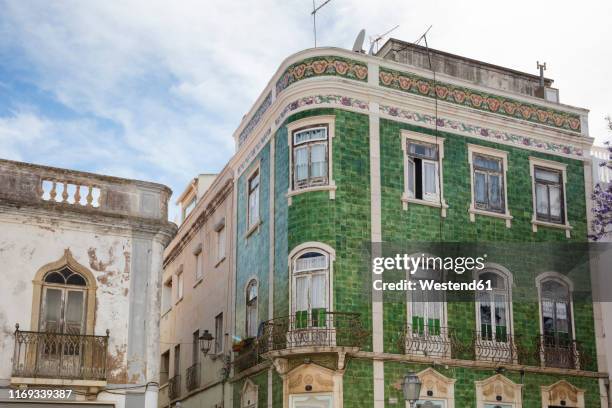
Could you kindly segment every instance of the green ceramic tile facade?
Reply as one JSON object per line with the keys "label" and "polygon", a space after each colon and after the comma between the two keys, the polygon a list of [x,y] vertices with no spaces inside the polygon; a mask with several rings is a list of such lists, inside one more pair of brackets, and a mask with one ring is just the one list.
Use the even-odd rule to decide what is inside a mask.
{"label": "green ceramic tile facade", "polygon": [[350,359],[347,364],[343,379],[343,384],[344,408],[371,408],[373,405],[373,368],[372,361],[364,359]]}
{"label": "green ceramic tile facade", "polygon": [[[258,388],[257,393],[258,407],[267,407],[268,401],[268,371],[265,370],[250,376],[248,379],[254,383]],[[247,379],[248,378],[244,378],[233,383],[233,408],[241,408],[241,392]],[[282,382],[281,384],[281,393],[282,391]],[[278,406],[282,406],[282,404]]]}

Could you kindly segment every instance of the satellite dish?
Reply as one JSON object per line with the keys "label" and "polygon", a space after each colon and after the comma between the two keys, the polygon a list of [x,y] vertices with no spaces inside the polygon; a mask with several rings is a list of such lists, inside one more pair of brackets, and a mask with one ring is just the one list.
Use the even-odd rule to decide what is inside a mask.
{"label": "satellite dish", "polygon": [[354,52],[363,53],[363,45],[365,37],[365,29],[362,29],[357,36],[354,43],[352,50]]}

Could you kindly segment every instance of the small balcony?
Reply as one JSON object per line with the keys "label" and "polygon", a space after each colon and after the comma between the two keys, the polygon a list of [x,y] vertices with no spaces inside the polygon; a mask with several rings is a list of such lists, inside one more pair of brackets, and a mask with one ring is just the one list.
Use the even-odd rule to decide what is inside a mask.
{"label": "small balcony", "polygon": [[200,386],[200,363],[195,363],[186,370],[186,387],[187,391],[192,391]]}
{"label": "small balcony", "polygon": [[39,378],[74,380],[106,381],[107,371],[107,356],[109,332],[104,336],[65,334],[43,332],[21,331],[17,328],[15,335],[15,343],[12,372],[12,378],[29,379]]}
{"label": "small balcony", "polygon": [[436,324],[427,325],[411,324],[406,328],[405,336],[401,338],[401,345],[404,349],[405,354],[417,356],[444,358],[451,358],[452,352],[456,349],[458,344],[456,338],[454,329],[446,327],[442,327]]}
{"label": "small balcony", "polygon": [[258,364],[263,361],[262,360],[257,342],[251,341],[243,347],[237,354],[234,358],[233,363],[236,372],[241,372]]}
{"label": "small balcony", "polygon": [[575,340],[571,340],[565,336],[559,334],[555,335],[542,335],[537,338],[537,350],[542,364],[546,367],[550,367],[572,369],[584,369],[589,362],[589,356],[582,351],[581,343]]}
{"label": "small balcony", "polygon": [[180,379],[181,381],[180,375],[175,375],[175,376],[169,379],[168,382],[168,398],[169,400],[173,400],[179,397],[181,393],[180,391],[181,383]]}
{"label": "small balcony", "polygon": [[310,350],[314,348],[360,348],[369,333],[363,329],[359,313],[330,312],[323,310],[318,310],[311,313],[303,312],[298,312],[293,316],[280,317],[264,322],[262,335],[258,339],[258,347],[261,354],[273,351],[303,349]]}
{"label": "small balcony", "polygon": [[528,356],[528,351],[524,346],[521,340],[520,336],[514,336],[509,334],[504,330],[499,330],[496,332],[486,331],[477,331],[473,334],[475,359],[481,361],[488,361],[498,363],[516,364],[520,363],[524,364]]}

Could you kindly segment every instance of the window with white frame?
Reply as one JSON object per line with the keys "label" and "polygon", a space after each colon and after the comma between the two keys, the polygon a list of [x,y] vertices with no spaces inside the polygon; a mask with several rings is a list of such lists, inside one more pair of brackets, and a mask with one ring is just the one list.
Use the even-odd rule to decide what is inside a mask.
{"label": "window with white frame", "polygon": [[177,301],[181,300],[183,298],[184,290],[184,277],[182,271],[180,271],[177,275]]}
{"label": "window with white frame", "polygon": [[327,185],[329,180],[328,175],[328,151],[328,125],[319,125],[302,129],[294,130],[292,140],[293,174],[293,189],[296,190],[304,188]]}
{"label": "window with white frame", "polygon": [[507,152],[478,145],[468,144],[468,158],[470,166],[471,188],[472,199],[469,210],[470,216],[470,221],[475,222],[475,214],[479,214],[506,219],[506,227],[510,228],[512,217],[508,208],[507,185]]}
{"label": "window with white frame", "polygon": [[570,238],[570,231],[572,228],[568,222],[565,184],[566,186],[566,164],[558,162],[530,157],[530,170],[532,178],[533,211],[532,224],[533,233],[538,231],[538,225],[565,229],[567,238]]}
{"label": "window with white frame", "polygon": [[215,318],[215,328],[214,349],[216,354],[223,352],[224,329],[223,328],[223,313],[219,313]]}
{"label": "window with white frame", "polygon": [[260,220],[259,205],[259,201],[260,179],[259,169],[256,169],[250,176],[247,183],[248,193],[248,229],[254,228],[258,224]]}
{"label": "window with white frame", "polygon": [[[410,305],[409,314],[410,334],[413,336],[438,336],[443,334],[445,319],[445,300],[444,291],[432,290],[425,290],[421,291],[408,291]],[[417,270],[414,274],[410,275],[409,280],[416,281],[422,280],[427,281],[432,280],[436,282],[442,282],[442,272],[431,267],[426,269],[422,268]]]}
{"label": "window with white frame", "polygon": [[481,290],[476,293],[477,299],[477,320],[480,340],[498,342],[508,342],[510,318],[510,302],[509,295],[510,287],[507,277],[498,271],[490,269],[486,269],[478,274],[478,279],[485,282],[490,281],[491,290]]}
{"label": "window with white frame", "polygon": [[540,292],[542,320],[542,331],[545,346],[551,346],[568,347],[569,343],[572,339],[572,320],[570,298],[570,288],[566,283],[559,279],[550,278],[542,281],[540,285]]}
{"label": "window with white frame", "polygon": [[219,262],[225,258],[226,244],[226,233],[225,224],[220,224],[216,230],[217,258],[217,262]]}
{"label": "window with white frame", "polygon": [[323,327],[327,326],[326,317],[329,306],[329,255],[326,253],[317,249],[313,249],[304,251],[293,260],[292,283],[292,311],[295,319],[293,328],[319,327]]}
{"label": "window with white frame", "polygon": [[203,276],[203,260],[202,251],[200,248],[195,254],[195,278],[196,282],[200,280]]}
{"label": "window with white frame", "polygon": [[439,170],[438,149],[436,145],[418,141],[407,140],[407,166],[406,171],[407,189],[408,197],[428,201],[438,202],[440,198],[439,189]]}
{"label": "window with white frame", "polygon": [[256,337],[258,329],[258,287],[257,282],[254,278],[247,284],[246,295],[246,329],[247,337]]}

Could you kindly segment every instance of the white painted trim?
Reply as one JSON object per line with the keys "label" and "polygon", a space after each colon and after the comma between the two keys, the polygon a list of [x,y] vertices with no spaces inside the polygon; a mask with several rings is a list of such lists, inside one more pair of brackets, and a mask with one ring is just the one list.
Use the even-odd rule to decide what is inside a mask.
{"label": "white painted trim", "polygon": [[240,396],[240,408],[246,407],[248,405],[245,405],[244,400],[244,395],[248,388],[254,389],[255,391],[256,398],[254,408],[256,408],[259,406],[258,401],[259,390],[259,386],[253,382],[250,378],[247,378],[243,385],[241,389]]}
{"label": "white painted trim", "polygon": [[[567,190],[566,186],[567,182],[567,165],[556,161],[546,160],[530,156],[529,159],[530,169],[530,173],[532,181],[532,226],[532,230],[534,233],[538,231],[538,226],[542,226],[556,228],[564,229],[566,234],[566,238],[570,238],[572,227],[569,222],[567,214]],[[535,166],[555,170],[560,172],[562,176],[562,191],[564,215],[564,224],[555,223],[539,220],[537,218],[535,171]],[[587,196],[587,201],[589,201],[589,196]]]}
{"label": "white painted trim", "polygon": [[[468,211],[470,215],[470,221],[475,223],[475,215],[477,214],[505,219],[507,228],[511,228],[511,221],[513,218],[510,213],[508,205],[507,182],[507,175],[508,167],[507,152],[502,150],[487,147],[468,143],[468,160],[470,167],[471,199]],[[498,213],[477,209],[475,205],[474,176],[473,155],[476,153],[496,157],[502,160],[503,171],[504,195],[504,201],[505,213]]]}
{"label": "white painted trim", "polygon": [[[261,163],[261,158],[258,158],[256,164],[255,162],[246,174],[245,181],[246,185],[245,186],[246,222],[245,224],[247,229],[245,233],[245,238],[247,238],[254,232],[260,228],[258,227],[262,224],[261,209],[261,186],[262,182]],[[249,183],[251,179],[256,172],[258,173],[259,183],[257,187],[258,191],[258,217],[256,221],[253,225],[250,225],[250,207],[249,198],[250,194],[249,189]]]}
{"label": "white painted trim", "polygon": [[[484,380],[479,381],[475,381],[476,395],[476,401],[477,403],[476,408],[484,408],[484,404],[508,404],[512,406],[512,408],[522,408],[522,392],[523,384],[519,384],[515,383],[506,377],[500,374],[497,374]],[[514,392],[515,397],[514,400],[507,400],[497,401],[496,399],[492,400],[485,400],[483,390],[488,384],[497,382],[511,388]],[[506,387],[501,386],[502,394]]]}
{"label": "white painted trim", "polygon": [[[440,401],[445,402],[444,408],[455,408],[454,386],[457,380],[449,378],[430,367],[429,367],[416,374],[423,384],[423,377],[428,376],[434,376],[438,380],[442,382],[446,385],[447,395],[437,396],[439,395],[427,396],[427,389],[424,383],[420,391],[420,399],[425,400]],[[410,408],[408,401],[406,401],[406,408]]]}
{"label": "white painted trim", "polygon": [[546,386],[540,385],[542,406],[545,407],[551,406],[555,401],[550,400],[551,392],[555,387],[561,386],[566,386],[576,393],[577,401],[577,405],[572,405],[572,407],[581,408],[585,408],[585,402],[584,397],[585,391],[573,385],[565,380],[559,380],[553,384]]}
{"label": "white painted trim", "polygon": [[[292,197],[296,195],[313,191],[321,191],[325,190],[329,191],[329,196],[331,200],[335,199],[336,184],[333,178],[333,140],[335,136],[335,115],[320,115],[303,118],[287,124],[289,160],[289,186],[287,194],[288,200],[288,205],[292,204]],[[328,145],[327,157],[328,165],[328,185],[309,187],[298,189],[293,189],[293,133],[298,129],[317,126],[315,125],[327,125],[328,129],[327,145]]]}
{"label": "white painted trim", "polygon": [[[408,130],[401,129],[401,144],[403,155],[404,172],[403,170],[404,188],[401,199],[404,211],[408,209],[408,203],[418,204],[423,205],[441,208],[441,217],[445,218],[448,206],[444,198],[443,166],[444,152],[444,144],[445,138],[429,135]],[[439,192],[439,201],[431,201],[418,199],[409,197],[408,190],[408,140],[417,141],[436,145],[438,150],[437,170],[438,174],[438,178],[436,181]]]}

